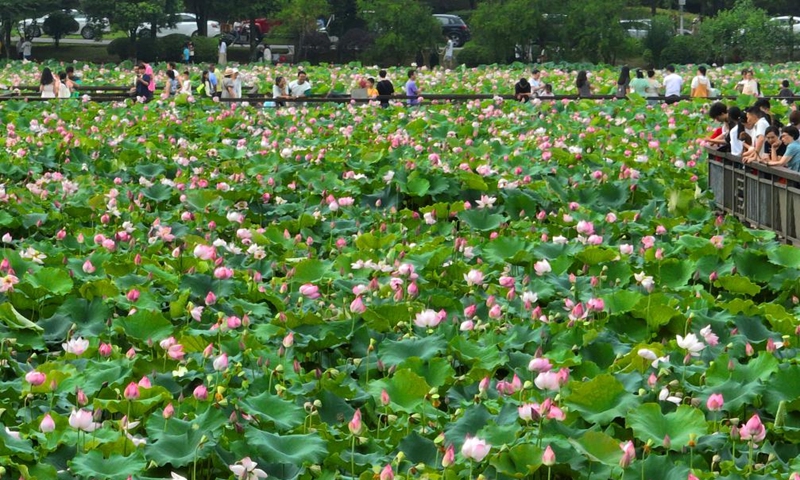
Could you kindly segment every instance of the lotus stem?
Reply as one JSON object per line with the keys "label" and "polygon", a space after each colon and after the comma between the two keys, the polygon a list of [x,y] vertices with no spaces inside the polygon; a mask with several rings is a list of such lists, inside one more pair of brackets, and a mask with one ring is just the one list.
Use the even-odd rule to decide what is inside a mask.
{"label": "lotus stem", "polygon": [[353,479],[355,479],[355,459],[354,457],[355,453],[356,439],[356,435],[352,435],[351,456],[351,474]]}

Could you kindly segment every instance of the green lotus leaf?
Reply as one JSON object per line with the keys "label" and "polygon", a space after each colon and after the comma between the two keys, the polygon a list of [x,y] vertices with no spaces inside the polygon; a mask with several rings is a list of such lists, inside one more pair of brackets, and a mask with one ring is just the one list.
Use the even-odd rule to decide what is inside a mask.
{"label": "green lotus leaf", "polygon": [[77,475],[89,478],[100,478],[110,480],[124,480],[131,476],[136,476],[146,468],[146,462],[140,451],[136,451],[127,457],[119,454],[112,454],[106,458],[103,453],[97,450],[93,450],[86,453],[79,453],[70,463],[70,469]]}
{"label": "green lotus leaf", "polygon": [[318,434],[296,435],[279,435],[259,430],[248,425],[245,429],[245,437],[249,445],[255,448],[261,458],[270,463],[302,465],[320,463],[328,453],[326,443]]}
{"label": "green lotus leaf", "polygon": [[0,319],[5,325],[14,330],[30,330],[38,332],[43,332],[42,328],[23,316],[9,303],[2,303],[0,306]]}
{"label": "green lotus leaf", "polygon": [[171,335],[173,331],[173,325],[165,317],[161,312],[146,310],[140,310],[132,315],[115,319],[113,323],[116,328],[120,328],[127,335],[132,338],[145,341],[149,340],[158,341]]}
{"label": "green lotus leaf", "polygon": [[[279,431],[283,431],[290,430],[302,423],[305,417],[305,413],[302,407],[279,397],[269,392],[264,392],[259,395],[254,396],[250,395],[243,398],[241,402],[244,411],[263,420],[272,424]],[[271,427],[270,431],[275,431]]]}
{"label": "green lotus leaf", "polygon": [[378,398],[385,389],[389,395],[391,402],[402,410],[408,412],[413,412],[421,405],[428,394],[431,388],[427,383],[424,378],[407,369],[398,369],[394,375],[388,379],[377,380],[370,383],[368,388],[370,392],[374,397]]}
{"label": "green lotus leaf", "polygon": [[458,214],[458,217],[471,228],[478,231],[489,231],[494,230],[500,226],[506,219],[501,215],[496,213],[492,213],[487,209],[476,209],[474,210],[467,210]]}
{"label": "green lotus leaf", "polygon": [[543,449],[532,444],[520,444],[514,446],[491,457],[490,464],[496,468],[498,472],[513,478],[524,478],[536,472],[542,465],[541,461]]}
{"label": "green lotus leaf", "polygon": [[661,405],[653,403],[646,403],[629,412],[626,418],[626,425],[633,430],[635,436],[642,442],[652,441],[656,445],[662,445],[667,435],[671,442],[669,449],[673,451],[680,451],[687,446],[691,438],[697,438],[707,433],[707,422],[702,411],[687,405],[680,405],[675,412],[666,414],[662,413]]}
{"label": "green lotus leaf", "polygon": [[620,442],[605,433],[594,431],[588,431],[579,438],[575,439],[569,439],[569,441],[579,452],[588,457],[590,461],[597,462],[614,467],[618,466],[623,453],[620,447]]}
{"label": "green lotus leaf", "polygon": [[186,433],[177,435],[165,434],[159,437],[158,440],[145,446],[145,455],[147,459],[154,462],[160,466],[169,464],[175,467],[180,467],[188,465],[192,463],[196,460],[201,460],[207,458],[215,446],[215,442],[207,437],[204,432],[199,429],[190,429]]}
{"label": "green lotus leaf", "polygon": [[48,293],[54,295],[60,296],[68,294],[73,288],[73,282],[68,273],[65,269],[49,268],[41,268],[33,274],[26,277],[31,286],[37,289]]}
{"label": "green lotus leaf", "polygon": [[588,381],[569,383],[570,394],[565,397],[565,402],[572,408],[582,413],[584,418],[590,422],[602,425],[607,424],[617,418],[624,417],[628,411],[639,403],[637,397],[627,392],[623,384],[613,376],[609,374],[602,374]]}

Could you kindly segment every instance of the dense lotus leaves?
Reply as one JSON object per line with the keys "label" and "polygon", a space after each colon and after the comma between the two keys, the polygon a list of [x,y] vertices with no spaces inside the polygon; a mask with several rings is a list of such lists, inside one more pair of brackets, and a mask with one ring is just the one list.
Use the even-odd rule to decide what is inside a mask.
{"label": "dense lotus leaves", "polygon": [[[232,478],[237,467],[263,470],[274,478],[373,478],[390,467],[396,477],[483,478],[688,478],[791,478],[800,442],[797,357],[800,255],[769,232],[753,230],[712,210],[705,156],[696,140],[709,130],[706,100],[651,107],[644,101],[556,101],[523,105],[498,99],[432,104],[420,109],[332,103],[262,110],[243,103],[222,105],[199,99],[158,99],[146,106],[126,102],[0,103],[0,367],[0,479],[107,478]],[[507,93],[528,67],[419,71],[427,92]],[[313,83],[353,83],[367,68],[309,67]],[[128,83],[128,73],[119,67],[96,66],[83,72],[85,83]],[[570,91],[576,66],[551,65],[543,73],[558,93]],[[37,83],[33,64],[0,69],[0,84]],[[266,88],[287,66],[242,68],[246,80]],[[797,69],[791,65],[757,68],[764,89]],[[733,92],[738,66],[710,69],[723,92]],[[613,90],[616,71],[592,68],[596,87]],[[549,445],[556,457],[548,468],[541,458]],[[773,101],[773,111],[784,116],[789,109]]]}

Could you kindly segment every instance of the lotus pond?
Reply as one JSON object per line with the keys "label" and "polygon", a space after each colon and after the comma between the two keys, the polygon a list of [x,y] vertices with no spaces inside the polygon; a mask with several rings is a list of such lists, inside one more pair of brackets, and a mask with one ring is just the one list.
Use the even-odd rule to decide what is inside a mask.
{"label": "lotus pond", "polygon": [[[496,100],[410,109],[332,104],[263,110],[246,104],[96,103],[76,101],[57,103],[0,102],[0,434],[0,479],[256,479],[414,478],[441,479],[797,479],[800,464],[800,367],[797,363],[800,251],[715,212],[706,186],[706,160],[697,141],[710,127],[703,102],[651,107],[641,100],[560,102],[524,105]],[[426,72],[446,90],[465,83],[489,94],[524,71],[485,68],[454,73]],[[0,84],[32,83],[34,68],[16,64],[0,72]],[[127,72],[93,66],[84,83],[124,83]],[[783,79],[792,66],[762,67],[762,84]],[[344,68],[311,69],[311,79],[343,75]],[[616,72],[596,70],[596,78],[611,85]],[[715,73],[734,82],[738,68],[727,67]]]}

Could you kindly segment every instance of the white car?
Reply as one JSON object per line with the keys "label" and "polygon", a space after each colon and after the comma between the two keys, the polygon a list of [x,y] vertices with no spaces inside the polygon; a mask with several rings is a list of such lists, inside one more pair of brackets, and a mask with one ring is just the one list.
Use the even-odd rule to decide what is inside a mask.
{"label": "white car", "polygon": [[[176,15],[174,27],[161,27],[158,31],[158,36],[164,36],[172,34],[182,34],[188,36],[198,36],[197,19],[196,15],[189,13],[180,13]],[[207,37],[215,37],[221,33],[220,22],[208,20],[207,25]],[[149,37],[153,35],[149,24],[144,24],[140,29],[138,35],[141,37]]]}
{"label": "white car", "polygon": [[[108,19],[102,19],[100,22],[92,21],[84,14],[76,10],[63,10],[63,12],[73,17],[78,24],[78,29],[68,33],[73,34],[79,34],[85,39],[94,39],[97,35],[99,29],[103,32],[110,32],[109,23]],[[50,15],[46,15],[36,19],[26,19],[19,23],[18,28],[20,32],[24,32],[27,37],[36,38],[40,37],[44,34],[50,34],[45,30],[44,23]]]}
{"label": "white car", "polygon": [[639,20],[620,20],[620,24],[630,37],[638,39],[644,39],[651,28],[652,23],[652,19],[641,19]]}
{"label": "white car", "polygon": [[791,28],[791,31],[795,34],[800,34],[800,17],[794,16],[780,16],[771,18],[770,21],[777,23],[783,28]]}

